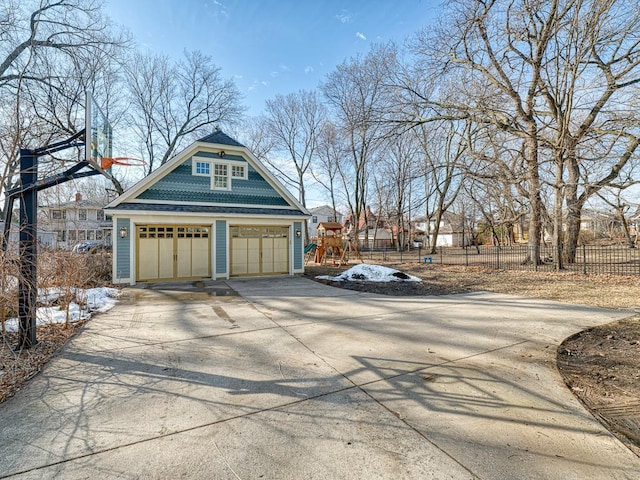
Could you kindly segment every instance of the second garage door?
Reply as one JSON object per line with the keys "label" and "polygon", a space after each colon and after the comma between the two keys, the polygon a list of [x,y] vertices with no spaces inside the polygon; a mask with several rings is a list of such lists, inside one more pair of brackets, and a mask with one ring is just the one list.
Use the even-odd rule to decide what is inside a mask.
{"label": "second garage door", "polygon": [[230,226],[231,248],[231,276],[282,274],[289,274],[289,227],[271,226]]}
{"label": "second garage door", "polygon": [[186,225],[182,226],[170,225],[140,225],[136,227],[137,239],[137,281],[157,281],[199,278],[207,278],[211,276],[211,259],[210,227],[199,225]]}

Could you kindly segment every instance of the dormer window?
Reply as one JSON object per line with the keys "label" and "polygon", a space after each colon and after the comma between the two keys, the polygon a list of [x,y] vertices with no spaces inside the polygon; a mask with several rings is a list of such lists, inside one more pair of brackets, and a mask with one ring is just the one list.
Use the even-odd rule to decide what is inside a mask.
{"label": "dormer window", "polygon": [[214,163],[214,171],[211,185],[213,190],[230,190],[230,184],[228,174],[229,169],[227,164],[223,163]]}
{"label": "dormer window", "polygon": [[194,156],[192,159],[192,175],[197,176],[211,177],[210,186],[212,190],[231,190],[232,184],[232,179],[243,180],[248,180],[248,167],[245,162],[226,158],[217,159],[206,157],[200,157]]}
{"label": "dormer window", "polygon": [[211,166],[210,162],[206,161],[202,161],[196,160],[194,163],[193,174],[199,176],[210,176],[211,172]]}
{"label": "dormer window", "polygon": [[245,165],[233,165],[231,166],[232,172],[232,178],[245,179],[247,178]]}

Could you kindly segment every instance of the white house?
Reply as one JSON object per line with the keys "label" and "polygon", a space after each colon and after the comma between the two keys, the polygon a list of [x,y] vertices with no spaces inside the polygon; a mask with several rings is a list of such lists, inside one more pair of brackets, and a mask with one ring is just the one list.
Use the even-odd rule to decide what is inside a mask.
{"label": "white house", "polygon": [[103,204],[83,200],[81,193],[76,193],[74,201],[41,207],[42,218],[41,222],[44,228],[55,233],[57,248],[70,248],[77,244],[88,240],[97,241],[110,245],[112,238],[112,221],[109,215],[105,213]]}
{"label": "white house", "polygon": [[309,238],[313,238],[317,237],[317,230],[318,224],[325,222],[331,222],[342,223],[342,215],[338,212],[333,210],[333,208],[327,205],[321,206],[309,209],[311,217],[308,222],[308,226]]}

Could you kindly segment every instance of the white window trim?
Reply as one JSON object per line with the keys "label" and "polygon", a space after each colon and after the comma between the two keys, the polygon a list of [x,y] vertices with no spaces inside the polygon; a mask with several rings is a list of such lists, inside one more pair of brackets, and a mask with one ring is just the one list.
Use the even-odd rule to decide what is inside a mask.
{"label": "white window trim", "polygon": [[[210,163],[210,175],[211,179],[210,186],[211,190],[226,191],[230,191],[232,188],[232,179],[243,180],[248,180],[248,163],[239,161],[210,159],[204,160],[196,160],[197,157],[194,157],[193,164],[193,170],[195,170],[195,162],[197,161]],[[225,165],[227,168],[227,187],[225,188],[215,186],[215,169],[216,165]],[[243,176],[233,176],[233,166],[238,166],[243,167]]]}
{"label": "white window trim", "polygon": [[[212,190],[223,191],[231,191],[231,168],[228,162],[217,162],[213,161],[211,165],[211,181],[210,186]],[[226,187],[220,187],[215,185],[215,180],[217,176],[221,178],[221,175],[215,175],[215,169],[217,165],[222,165],[226,166],[226,175],[227,183]]]}
{"label": "white window trim", "polygon": [[[201,176],[208,177],[212,175],[213,168],[212,167],[212,160],[208,158],[197,157],[193,157],[192,160],[192,175],[197,176]],[[204,163],[209,164],[209,169],[210,173],[209,174],[199,173],[197,171],[197,164],[200,163]]]}
{"label": "white window trim", "polygon": [[[238,163],[232,163],[230,164],[231,174],[231,178],[236,179],[240,179],[247,180],[248,178],[248,169],[246,164],[240,164],[240,162],[236,162]],[[243,171],[243,175],[242,176],[234,175],[233,174],[233,167],[242,167]]]}

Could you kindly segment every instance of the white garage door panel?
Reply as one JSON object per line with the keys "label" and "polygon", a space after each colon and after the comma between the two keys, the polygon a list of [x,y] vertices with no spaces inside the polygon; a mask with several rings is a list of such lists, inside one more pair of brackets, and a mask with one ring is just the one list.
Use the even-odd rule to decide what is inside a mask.
{"label": "white garage door panel", "polygon": [[273,254],[274,272],[288,273],[288,238],[278,238],[274,240],[274,249]]}
{"label": "white garage door panel", "polygon": [[273,262],[274,251],[273,248],[273,238],[262,238],[262,261],[263,273],[274,273]]}
{"label": "white garage door panel", "polygon": [[176,226],[172,225],[139,225],[137,229],[137,280],[144,281],[185,279],[192,278],[205,278],[211,276],[211,256],[210,227],[199,225]]}
{"label": "white garage door panel", "polygon": [[190,277],[192,270],[192,239],[188,238],[177,238],[177,277]]}
{"label": "white garage door panel", "polygon": [[233,238],[232,243],[232,251],[231,272],[238,275],[247,274],[247,250],[248,240],[245,238]]}
{"label": "white garage door panel", "polygon": [[231,262],[231,276],[277,274],[289,272],[289,227],[275,226],[270,227],[256,226],[230,226]]}
{"label": "white garage door panel", "polygon": [[139,269],[138,280],[158,279],[158,244],[157,239],[139,239],[139,250],[138,257]]}
{"label": "white garage door panel", "polygon": [[260,273],[260,238],[249,238],[247,244],[247,273],[251,274],[255,274]]}
{"label": "white garage door panel", "polygon": [[210,249],[208,238],[193,238],[191,246],[192,257],[191,270],[191,276],[209,276],[210,268],[210,259],[209,255]]}
{"label": "white garage door panel", "polygon": [[160,238],[158,241],[158,277],[162,279],[169,278],[174,278],[174,270],[173,266],[174,262],[173,245],[173,238]]}

